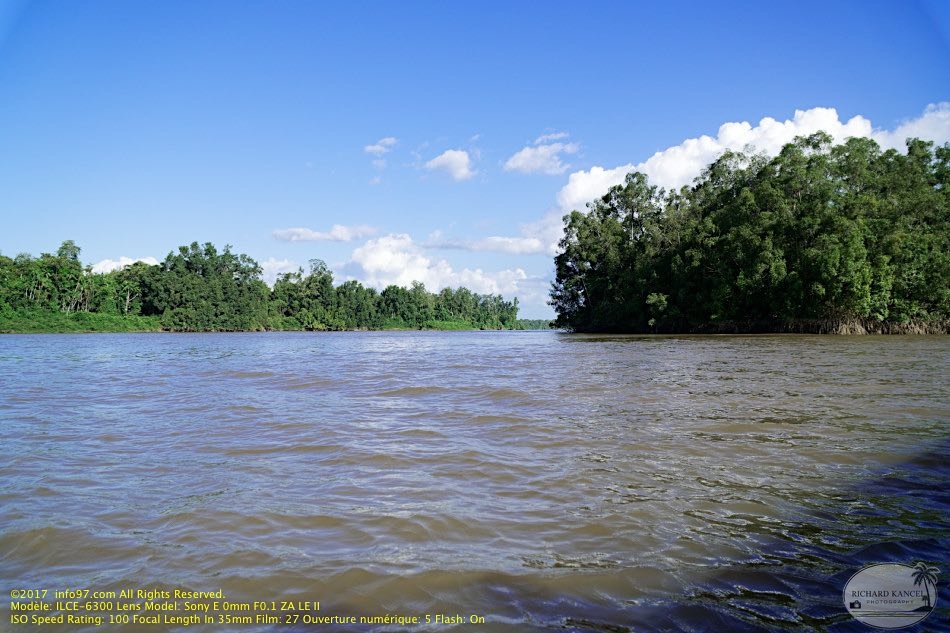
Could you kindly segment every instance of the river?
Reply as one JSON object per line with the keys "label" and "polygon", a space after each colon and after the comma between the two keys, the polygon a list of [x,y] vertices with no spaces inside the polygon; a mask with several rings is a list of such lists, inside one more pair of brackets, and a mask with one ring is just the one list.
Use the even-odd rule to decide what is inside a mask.
{"label": "river", "polygon": [[[463,631],[868,630],[844,611],[841,588],[862,565],[879,562],[947,564],[950,547],[950,337],[721,336],[705,337],[586,336],[549,332],[381,332],[341,333],[50,335],[0,337],[0,589],[89,589],[118,594],[123,589],[222,591],[230,602],[319,601],[319,614],[357,617],[403,614],[464,616]],[[282,624],[192,625],[194,631],[449,630],[451,626],[327,625],[282,620]],[[171,625],[46,626],[72,631],[163,631]],[[924,624],[936,630],[950,627],[950,610],[940,603]]]}

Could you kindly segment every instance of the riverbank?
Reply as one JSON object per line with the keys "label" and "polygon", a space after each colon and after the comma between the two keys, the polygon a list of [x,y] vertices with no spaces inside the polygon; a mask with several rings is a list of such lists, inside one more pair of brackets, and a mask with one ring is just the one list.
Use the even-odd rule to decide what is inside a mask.
{"label": "riverbank", "polygon": [[[85,312],[72,312],[14,311],[12,312],[0,312],[0,334],[63,333],[112,333],[189,331],[191,330],[172,330],[162,326],[160,316],[117,315]],[[469,322],[429,320],[422,328],[409,328],[402,325],[385,326],[371,331],[417,330],[454,331],[470,331],[484,329],[475,326]],[[542,329],[543,320],[518,319],[510,330],[523,330]],[[307,331],[297,328],[288,328],[274,327],[260,331]],[[364,328],[360,331],[370,331]]]}
{"label": "riverbank", "polygon": [[[733,321],[706,324],[691,328],[644,331],[599,330],[595,331],[577,330],[577,333],[683,334],[782,334],[881,335],[950,335],[950,321],[937,319],[932,321],[914,320],[902,323],[863,319],[829,320],[802,320],[787,322]],[[0,334],[170,332],[192,330],[173,330],[162,326],[160,316],[117,315],[83,312],[63,313],[59,312],[15,311],[0,313]],[[468,322],[432,320],[419,329],[397,324],[391,324],[372,329],[363,328],[353,331],[477,331],[482,329]],[[546,330],[544,320],[520,319],[508,330]],[[259,331],[290,332],[309,331],[294,327],[272,327]]]}
{"label": "riverbank", "polygon": [[159,316],[147,316],[115,315],[85,312],[64,313],[60,312],[16,311],[12,312],[0,312],[0,333],[91,333],[162,332]]}
{"label": "riverbank", "polygon": [[736,321],[703,325],[694,329],[693,333],[714,334],[747,334],[770,333],[819,334],[849,335],[904,335],[908,334],[929,335],[946,334],[950,333],[950,321],[937,319],[932,321],[913,319],[903,323],[883,321],[878,321],[871,319],[829,319],[825,320],[801,320],[778,323],[772,322]]}
{"label": "riverbank", "polygon": [[950,320],[940,319],[929,321],[914,319],[903,323],[886,321],[882,322],[870,319],[820,320],[815,319],[781,322],[759,321],[728,321],[681,328],[657,328],[646,330],[602,329],[592,330],[578,329],[573,331],[580,333],[629,334],[663,334],[667,335],[690,334],[808,334],[851,335],[941,335],[950,334]]}

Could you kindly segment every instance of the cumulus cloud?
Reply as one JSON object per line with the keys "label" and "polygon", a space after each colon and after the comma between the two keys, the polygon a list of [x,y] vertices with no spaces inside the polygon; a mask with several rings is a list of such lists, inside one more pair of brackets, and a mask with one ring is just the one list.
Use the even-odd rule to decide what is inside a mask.
{"label": "cumulus cloud", "polygon": [[407,287],[414,281],[422,282],[430,291],[437,291],[445,287],[465,286],[477,293],[490,294],[518,295],[520,284],[529,278],[521,268],[489,272],[480,268],[456,270],[445,260],[430,258],[418,244],[407,234],[391,234],[368,241],[353,251],[350,261],[345,268],[351,276],[370,286],[382,289],[391,284]]}
{"label": "cumulus cloud", "polygon": [[443,170],[450,174],[454,180],[459,181],[470,179],[475,173],[471,168],[471,161],[467,151],[455,149],[451,149],[428,161],[425,165],[429,170]]}
{"label": "cumulus cloud", "polygon": [[885,148],[903,148],[905,139],[914,136],[942,143],[950,140],[950,102],[929,106],[920,117],[903,123],[893,131],[875,130],[869,120],[859,115],[842,122],[835,108],[816,108],[796,111],[792,119],[778,121],[770,117],[763,118],[754,126],[747,122],[729,122],[721,125],[715,137],[706,135],[688,139],[677,145],[656,153],[645,161],[608,168],[597,166],[570,174],[568,182],[556,196],[562,210],[581,209],[588,202],[604,194],[611,186],[622,183],[625,175],[633,170],[645,173],[653,184],[666,188],[677,188],[690,183],[710,163],[727,150],[742,151],[750,147],[759,152],[775,156],[785,144],[797,137],[825,130],[837,143],[856,136],[873,138]]}
{"label": "cumulus cloud", "polygon": [[610,187],[622,183],[626,174],[637,170],[638,165],[629,163],[611,169],[595,166],[588,170],[580,170],[569,175],[568,182],[557,194],[557,200],[561,210],[582,209],[589,202],[605,194]]}
{"label": "cumulus cloud", "polygon": [[294,261],[287,259],[278,260],[272,256],[265,261],[259,263],[262,269],[262,277],[267,285],[273,287],[278,275],[283,273],[294,272],[299,269],[299,265]]}
{"label": "cumulus cloud", "polygon": [[143,262],[150,265],[157,265],[159,262],[154,257],[132,258],[124,256],[120,256],[118,260],[105,259],[93,265],[92,270],[93,273],[106,273],[121,269],[136,262]]}
{"label": "cumulus cloud", "polygon": [[386,137],[381,139],[374,144],[364,146],[364,152],[370,154],[377,156],[381,156],[391,151],[398,141],[395,137]]}
{"label": "cumulus cloud", "polygon": [[329,231],[317,231],[307,228],[294,228],[280,229],[273,231],[273,236],[279,240],[295,242],[300,241],[333,241],[344,242],[371,236],[376,234],[377,230],[373,227],[365,225],[343,226],[345,225],[334,224]]}
{"label": "cumulus cloud", "polygon": [[561,161],[561,154],[572,154],[578,152],[579,146],[575,143],[552,143],[523,148],[508,159],[503,167],[507,171],[518,171],[524,173],[541,173],[551,175],[563,174],[571,166]]}
{"label": "cumulus cloud", "polygon": [[524,173],[541,173],[551,175],[563,174],[571,166],[562,162],[561,158],[563,154],[575,154],[579,149],[579,145],[575,143],[551,142],[566,138],[568,134],[564,132],[555,133],[542,135],[535,140],[533,146],[524,147],[509,158],[504,165],[505,171],[518,171]]}
{"label": "cumulus cloud", "polygon": [[938,144],[950,142],[950,102],[944,102],[939,104],[932,104],[928,106],[920,117],[903,122],[892,131],[878,130],[871,135],[883,148],[905,149],[906,138],[918,138],[926,140],[931,140]]}

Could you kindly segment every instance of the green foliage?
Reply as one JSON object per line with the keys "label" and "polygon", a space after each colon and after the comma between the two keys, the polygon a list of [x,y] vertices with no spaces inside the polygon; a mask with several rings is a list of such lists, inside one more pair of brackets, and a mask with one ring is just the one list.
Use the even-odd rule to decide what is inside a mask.
{"label": "green foliage", "polygon": [[267,323],[267,304],[270,292],[260,278],[261,270],[258,264],[246,255],[234,255],[228,245],[220,254],[210,242],[203,245],[193,242],[189,247],[179,247],[178,253],[169,253],[156,272],[144,280],[148,297],[142,310],[145,315],[160,315],[163,327],[176,331],[235,331],[264,330]]}
{"label": "green foliage", "polygon": [[469,330],[474,329],[472,324],[468,322],[448,321],[430,320],[425,323],[424,329],[441,330]]}
{"label": "green foliage", "polygon": [[55,255],[0,257],[0,332],[127,331],[152,330],[184,331],[333,330],[385,329],[498,329],[515,327],[517,316],[517,299],[510,302],[497,295],[478,295],[464,288],[442,290],[439,294],[430,294],[420,282],[406,288],[391,286],[380,293],[353,280],[334,287],[332,273],[322,260],[311,260],[309,274],[301,270],[280,275],[271,291],[260,278],[262,268],[247,255],[232,253],[228,246],[220,253],[211,243],[193,243],[170,253],[160,265],[152,266],[139,262],[110,273],[94,274],[79,262],[80,249],[70,240],[63,243]]}
{"label": "green foliage", "polygon": [[557,313],[557,326],[583,331],[690,331],[721,323],[755,323],[777,328],[804,320],[894,322],[946,320],[950,314],[950,193],[948,183],[950,148],[909,139],[907,155],[893,150],[882,152],[874,141],[858,137],[833,147],[829,135],[818,133],[789,144],[773,159],[728,152],[706,168],[693,187],[667,193],[649,185],[645,176],[636,172],[589,206],[588,213],[573,212],[565,217],[565,234],[555,261],[556,273],[550,300]]}
{"label": "green foliage", "polygon": [[518,319],[511,329],[518,330],[546,330],[554,328],[553,321],[546,319]]}
{"label": "green foliage", "polygon": [[87,312],[59,312],[32,310],[0,311],[0,333],[57,333],[80,332],[139,332],[158,331],[162,329],[158,318],[127,315],[106,314]]}

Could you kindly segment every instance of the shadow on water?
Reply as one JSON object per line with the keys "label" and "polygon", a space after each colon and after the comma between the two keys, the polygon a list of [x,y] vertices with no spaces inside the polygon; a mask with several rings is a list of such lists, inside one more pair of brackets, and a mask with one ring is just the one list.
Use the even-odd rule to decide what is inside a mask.
{"label": "shadow on water", "polygon": [[[950,452],[950,440],[944,439],[931,449],[892,467],[875,478],[855,483],[837,495],[843,501],[862,501],[844,508],[809,509],[812,524],[802,524],[784,540],[769,535],[761,541],[761,550],[768,561],[758,565],[727,565],[688,587],[682,597],[632,612],[632,630],[831,631],[867,631],[872,629],[852,618],[844,609],[842,591],[849,578],[865,565],[884,562],[910,564],[923,561],[940,566],[950,559],[950,487],[950,466],[946,457]],[[950,608],[945,598],[927,618],[907,631],[950,631]]]}
{"label": "shadow on water", "polygon": [[[561,631],[613,633],[644,631],[799,631],[866,632],[873,629],[850,617],[843,604],[842,592],[849,578],[865,565],[884,562],[909,564],[924,561],[942,568],[950,558],[950,465],[945,457],[950,453],[950,439],[945,439],[931,449],[890,467],[875,477],[854,483],[837,491],[838,506],[821,505],[803,508],[808,521],[785,523],[779,529],[772,523],[748,521],[746,538],[753,539],[762,558],[750,564],[724,560],[710,572],[694,574],[667,597],[651,597],[625,601],[613,597],[595,601],[557,593],[535,576],[464,572],[451,589],[497,608],[480,626],[463,625],[454,630],[503,631]],[[936,609],[923,621],[902,631],[950,631],[950,596],[936,602]],[[402,584],[407,592],[399,610],[412,605],[412,594],[428,581],[410,577],[378,578],[377,586],[393,583],[395,593]],[[447,630],[443,627],[363,626],[331,625],[335,631],[380,631]],[[335,604],[332,613],[362,613],[361,605],[354,600]],[[564,580],[574,586],[583,587],[586,570]],[[314,626],[281,626],[273,631],[312,631]]]}

